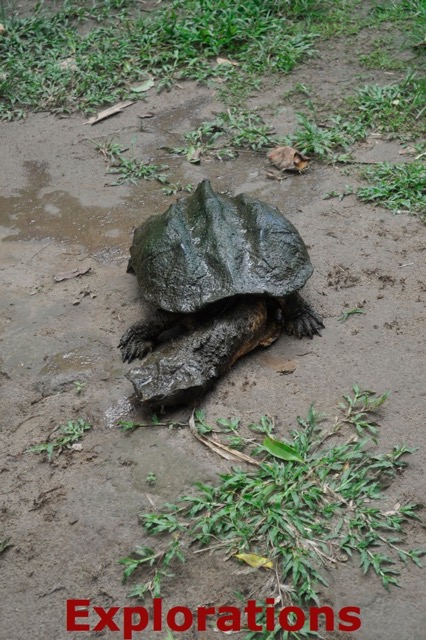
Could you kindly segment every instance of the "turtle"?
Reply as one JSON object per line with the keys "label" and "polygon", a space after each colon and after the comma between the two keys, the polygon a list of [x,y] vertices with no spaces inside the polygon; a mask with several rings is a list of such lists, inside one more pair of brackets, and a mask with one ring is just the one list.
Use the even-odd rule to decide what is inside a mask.
{"label": "turtle", "polygon": [[259,346],[268,346],[278,338],[283,331],[300,337],[318,335],[323,325],[322,317],[302,298],[299,292],[313,272],[306,246],[294,225],[275,207],[241,193],[234,197],[215,192],[208,180],[203,180],[191,195],[177,200],[161,215],[153,215],[135,229],[127,271],[136,274],[142,296],[151,308],[148,318],[132,325],[123,335],[119,344],[124,362],[142,359],[140,366],[134,367],[126,374],[142,404],[151,408],[188,403],[197,399],[242,356]]}

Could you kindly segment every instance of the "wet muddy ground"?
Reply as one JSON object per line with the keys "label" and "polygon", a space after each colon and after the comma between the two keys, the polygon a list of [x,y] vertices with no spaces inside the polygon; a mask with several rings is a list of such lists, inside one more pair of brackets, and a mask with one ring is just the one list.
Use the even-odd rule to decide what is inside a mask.
{"label": "wet muddy ground", "polygon": [[[194,481],[213,478],[229,466],[194,440],[188,429],[142,428],[129,435],[118,430],[116,421],[146,419],[137,405],[116,345],[125,328],[144,314],[135,279],[125,271],[133,229],[149,215],[163,212],[175,198],[163,194],[158,183],[143,182],[135,187],[114,187],[94,143],[108,136],[133,150],[136,157],[169,164],[174,179],[195,184],[207,176],[216,190],[247,193],[279,207],[297,227],[308,246],[315,271],[306,288],[307,297],[324,316],[326,328],[321,338],[300,341],[284,336],[266,351],[259,350],[244,358],[200,403],[210,421],[220,417],[240,416],[246,423],[266,413],[275,418],[279,435],[285,438],[297,415],[305,415],[311,402],[332,416],[337,402],[357,381],[362,387],[392,393],[381,415],[381,449],[400,444],[418,448],[406,472],[386,491],[390,509],[397,501],[422,502],[426,494],[424,430],[425,305],[426,289],[424,226],[416,219],[360,203],[352,194],[340,200],[324,200],[324,194],[358,184],[355,172],[313,163],[305,175],[290,175],[281,182],[268,180],[265,155],[244,151],[233,161],[204,160],[198,167],[168,155],[161,147],[178,145],[182,134],[223,108],[212,89],[186,83],[166,94],[149,93],[147,101],[134,104],[119,115],[90,128],[80,114],[62,119],[46,113],[31,115],[24,121],[1,124],[0,271],[0,394],[1,412],[0,489],[0,539],[9,537],[13,546],[0,556],[1,639],[63,640],[81,637],[117,637],[115,633],[73,634],[65,631],[65,600],[86,597],[101,607],[130,604],[117,560],[145,541],[137,519],[140,511],[152,511],[189,489]],[[386,592],[378,580],[347,564],[328,574],[331,588],[323,591],[322,604],[361,606],[363,629],[350,637],[365,640],[420,640],[425,632],[424,573],[411,565],[401,570],[401,588]],[[351,58],[351,43],[339,41],[322,47],[318,57],[250,100],[249,107],[260,107],[279,133],[288,133],[295,125],[295,109],[281,98],[284,92],[303,81],[325,101],[336,101],[356,83],[396,81],[400,76],[362,70]],[[248,596],[257,578],[251,573],[212,554],[182,567],[166,589],[165,606],[232,603],[235,590]],[[94,426],[82,442],[83,450],[63,453],[50,464],[25,449],[46,439],[57,425],[82,416]],[[403,161],[399,143],[370,138],[356,150],[358,161]],[[426,547],[425,528],[414,524],[408,530],[408,547]],[[56,273],[91,267],[86,275],[56,283]],[[276,363],[291,359],[297,367],[288,376],[276,373]],[[341,323],[337,319],[343,311],[359,306],[366,312]],[[166,416],[187,420],[191,409],[180,409]],[[149,111],[154,113],[141,130],[139,116]],[[151,472],[158,476],[154,486],[145,481]],[[201,635],[209,640],[221,634],[209,632]],[[78,394],[75,380],[86,384]]]}

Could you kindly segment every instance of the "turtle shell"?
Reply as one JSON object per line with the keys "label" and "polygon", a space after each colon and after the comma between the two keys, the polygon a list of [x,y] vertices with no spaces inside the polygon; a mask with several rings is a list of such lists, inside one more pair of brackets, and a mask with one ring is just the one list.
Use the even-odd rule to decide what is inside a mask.
{"label": "turtle shell", "polygon": [[177,201],[163,215],[151,217],[135,230],[129,266],[136,273],[143,297],[156,306],[167,311],[188,313],[197,311],[211,303],[238,295],[255,294],[276,297],[286,296],[302,288],[313,271],[306,247],[297,230],[276,208],[242,194],[235,197],[228,197],[214,192],[208,180],[203,180],[191,196]]}

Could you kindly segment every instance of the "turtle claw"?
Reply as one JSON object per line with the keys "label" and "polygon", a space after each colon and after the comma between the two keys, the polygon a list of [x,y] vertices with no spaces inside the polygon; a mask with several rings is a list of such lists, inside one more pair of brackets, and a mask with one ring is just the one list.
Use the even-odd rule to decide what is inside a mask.
{"label": "turtle claw", "polygon": [[304,337],[308,337],[312,339],[314,335],[321,335],[320,330],[320,325],[312,317],[306,316],[288,321],[285,325],[285,329],[288,334],[297,336],[300,340]]}
{"label": "turtle claw", "polygon": [[144,340],[140,337],[133,327],[130,327],[122,337],[118,346],[121,352],[123,362],[131,362],[137,358],[141,359],[150,352],[152,351],[154,344],[152,341]]}
{"label": "turtle claw", "polygon": [[303,300],[299,294],[296,295],[291,302],[290,313],[284,321],[284,328],[288,334],[297,336],[300,339],[305,336],[312,339],[314,335],[321,335],[320,330],[324,325],[321,316],[309,305]]}

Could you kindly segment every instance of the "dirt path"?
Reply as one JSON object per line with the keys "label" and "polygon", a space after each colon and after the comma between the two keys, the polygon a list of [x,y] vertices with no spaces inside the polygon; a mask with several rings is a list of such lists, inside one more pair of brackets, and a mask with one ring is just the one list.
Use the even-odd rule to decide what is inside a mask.
{"label": "dirt path", "polygon": [[[143,313],[134,278],[125,271],[132,230],[151,213],[161,213],[174,199],[163,194],[157,183],[142,183],[135,187],[109,187],[103,162],[92,141],[111,136],[146,160],[152,157],[170,165],[177,180],[196,183],[207,176],[217,190],[244,192],[278,206],[295,224],[308,245],[315,272],[306,289],[310,300],[324,316],[326,328],[321,339],[300,342],[284,336],[266,352],[258,351],[243,359],[200,404],[210,419],[239,415],[247,422],[266,412],[276,418],[279,434],[285,437],[297,414],[305,415],[311,401],[328,413],[355,382],[379,392],[392,390],[382,420],[382,448],[404,443],[419,450],[410,459],[410,467],[386,493],[390,509],[399,500],[422,502],[426,494],[424,433],[425,379],[424,343],[426,279],[424,226],[416,219],[361,204],[352,194],[339,201],[323,199],[324,194],[358,185],[353,172],[346,176],[337,168],[314,163],[307,174],[290,176],[281,182],[268,180],[264,155],[246,152],[230,162],[204,161],[197,167],[180,158],[168,159],[160,147],[177,145],[181,135],[221,108],[213,90],[187,83],[159,96],[150,92],[147,102],[135,104],[120,115],[90,128],[81,115],[62,119],[43,113],[29,116],[24,122],[1,123],[0,269],[1,273],[0,320],[1,332],[0,385],[1,420],[0,487],[0,538],[10,537],[13,546],[0,556],[1,639],[65,640],[83,637],[119,637],[113,633],[66,633],[64,611],[65,599],[87,597],[101,607],[129,604],[117,560],[143,541],[137,513],[158,508],[198,481],[224,471],[228,467],[194,441],[187,429],[141,429],[128,436],[116,429],[118,419],[142,419],[116,347],[122,332]],[[361,606],[363,629],[350,637],[365,640],[420,640],[425,626],[423,573],[410,565],[401,572],[401,589],[386,592],[376,579],[363,577],[358,569],[346,565],[329,574],[330,589],[324,592],[323,604]],[[321,56],[251,101],[250,106],[263,106],[280,134],[295,126],[295,110],[280,99],[288,88],[304,81],[326,100],[337,97],[337,88],[349,91],[355,82],[389,81],[390,75],[360,69],[351,59],[346,45],[324,47]],[[167,603],[196,605],[230,602],[236,589],[248,596],[253,576],[210,556],[183,568],[168,590]],[[84,439],[82,451],[64,453],[50,465],[24,450],[46,438],[57,425],[82,416],[94,426]],[[359,161],[401,161],[400,145],[371,138],[356,151]],[[54,282],[56,273],[90,266],[90,272],[75,279]],[[274,359],[294,360],[297,369],[283,377],[274,370]],[[409,547],[426,546],[424,528],[412,527]],[[366,313],[337,322],[343,310],[360,306]],[[148,111],[155,113],[141,132],[139,116]],[[182,409],[172,414],[187,420],[190,411]],[[145,479],[153,471],[158,479],[152,487]],[[75,381],[86,383],[78,394]]]}

